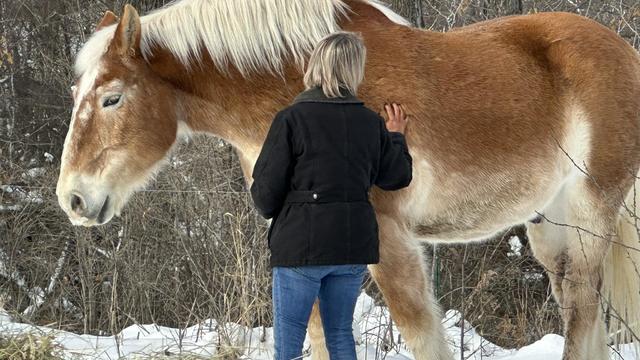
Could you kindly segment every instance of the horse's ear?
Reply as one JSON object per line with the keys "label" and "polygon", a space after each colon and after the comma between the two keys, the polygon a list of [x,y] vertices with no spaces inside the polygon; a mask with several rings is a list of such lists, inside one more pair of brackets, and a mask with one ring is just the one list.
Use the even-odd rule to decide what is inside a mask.
{"label": "horse's ear", "polygon": [[110,11],[106,11],[103,17],[96,27],[95,31],[98,31],[104,28],[112,25],[117,23],[118,22],[118,18],[117,17],[114,13]]}
{"label": "horse's ear", "polygon": [[140,55],[141,27],[141,23],[139,15],[133,6],[129,4],[125,5],[122,17],[116,29],[113,40],[109,48],[117,53],[117,54],[125,56],[135,57]]}

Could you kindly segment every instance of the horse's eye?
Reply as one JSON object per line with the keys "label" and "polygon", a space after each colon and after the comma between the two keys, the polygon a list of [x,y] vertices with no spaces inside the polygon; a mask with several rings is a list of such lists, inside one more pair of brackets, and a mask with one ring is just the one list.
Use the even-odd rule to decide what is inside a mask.
{"label": "horse's eye", "polygon": [[543,215],[539,214],[537,216],[532,219],[528,220],[532,223],[535,224],[539,224],[544,220]]}
{"label": "horse's eye", "polygon": [[104,101],[103,106],[104,108],[109,107],[118,104],[121,98],[121,95],[114,95],[109,97]]}

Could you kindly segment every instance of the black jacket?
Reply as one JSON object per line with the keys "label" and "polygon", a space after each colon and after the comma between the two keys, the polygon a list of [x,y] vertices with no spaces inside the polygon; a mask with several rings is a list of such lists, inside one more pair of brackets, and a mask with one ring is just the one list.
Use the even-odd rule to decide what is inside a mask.
{"label": "black jacket", "polygon": [[262,216],[273,219],[268,232],[269,246],[271,250],[271,266],[370,264],[379,262],[378,228],[374,211],[368,199],[368,191],[374,184],[385,190],[395,190],[408,186],[412,178],[412,161],[403,134],[387,131],[384,119],[364,106],[364,102],[353,96],[338,98],[326,98],[319,87],[302,92],[290,106],[278,113],[273,121],[253,171],[251,193],[256,207]]}

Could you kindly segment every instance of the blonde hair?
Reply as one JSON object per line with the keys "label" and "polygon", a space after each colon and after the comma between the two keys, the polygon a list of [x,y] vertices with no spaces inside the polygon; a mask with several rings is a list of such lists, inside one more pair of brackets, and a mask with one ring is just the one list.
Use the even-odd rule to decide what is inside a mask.
{"label": "blonde hair", "polygon": [[355,33],[339,31],[331,34],[321,39],[312,52],[304,79],[305,88],[322,87],[324,93],[328,98],[342,97],[346,95],[343,91],[347,91],[353,95],[357,95],[357,90],[364,77],[364,73],[366,57],[366,49],[361,37]]}

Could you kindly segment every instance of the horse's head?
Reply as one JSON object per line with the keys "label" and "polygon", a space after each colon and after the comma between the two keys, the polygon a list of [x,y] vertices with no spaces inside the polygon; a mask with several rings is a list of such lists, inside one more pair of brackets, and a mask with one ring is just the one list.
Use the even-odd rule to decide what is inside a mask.
{"label": "horse's head", "polygon": [[[139,16],[133,7],[126,6],[120,22],[112,13],[108,12],[98,26],[98,30],[105,28],[101,33],[113,35],[104,47],[85,45],[80,55],[85,57],[76,66],[78,78],[73,90],[74,108],[61,160],[61,169],[56,191],[60,205],[75,225],[92,226],[107,223],[114,215],[118,215],[132,193],[144,186],[158,169],[175,141],[177,132],[176,107],[171,87],[153,73],[141,54],[141,24]],[[93,61],[87,61],[86,51],[99,51]]]}

